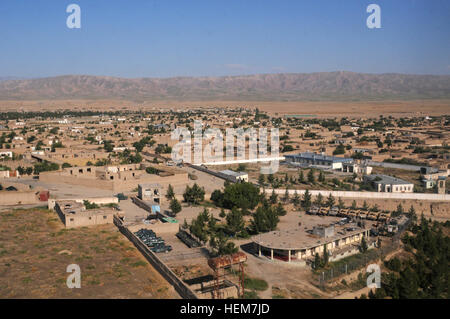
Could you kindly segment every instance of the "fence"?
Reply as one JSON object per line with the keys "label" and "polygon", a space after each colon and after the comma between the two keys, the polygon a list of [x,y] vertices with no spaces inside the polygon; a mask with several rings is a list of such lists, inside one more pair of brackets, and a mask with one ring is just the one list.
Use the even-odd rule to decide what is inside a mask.
{"label": "fence", "polygon": [[182,298],[187,299],[198,299],[197,295],[179,278],[175,274],[167,265],[163,262],[138,238],[126,227],[123,225],[121,220],[115,216],[114,219],[114,224],[118,227],[119,231],[127,237],[150,263],[175,289]]}

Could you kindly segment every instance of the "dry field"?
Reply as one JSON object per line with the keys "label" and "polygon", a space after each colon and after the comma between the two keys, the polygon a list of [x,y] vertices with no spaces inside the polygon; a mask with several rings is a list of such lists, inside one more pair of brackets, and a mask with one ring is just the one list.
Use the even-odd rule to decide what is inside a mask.
{"label": "dry field", "polygon": [[148,111],[171,108],[177,110],[184,110],[192,108],[228,107],[233,108],[241,107],[248,108],[257,108],[271,114],[294,114],[313,115],[317,117],[378,117],[378,115],[399,117],[404,116],[439,115],[450,115],[450,100],[441,100],[369,101],[329,102],[291,101],[287,102],[281,101],[266,102],[260,101],[149,101],[140,102],[113,100],[43,100],[41,101],[0,101],[0,111],[46,111],[67,109],[74,110],[144,110]]}
{"label": "dry field", "polygon": [[[42,209],[30,209],[28,210],[15,210],[0,213],[0,298],[179,298],[175,291],[140,254],[136,248],[119,232],[114,225],[104,225],[97,227],[66,230],[54,212]],[[65,269],[70,264],[78,264],[81,269],[81,289],[69,289],[66,284],[66,280],[69,275]]]}

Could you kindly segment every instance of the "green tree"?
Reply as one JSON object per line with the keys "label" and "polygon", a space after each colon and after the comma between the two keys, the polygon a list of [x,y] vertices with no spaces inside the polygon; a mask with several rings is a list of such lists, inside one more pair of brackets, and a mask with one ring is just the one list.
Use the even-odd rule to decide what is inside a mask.
{"label": "green tree", "polygon": [[165,197],[168,199],[166,200],[171,200],[175,199],[175,195],[174,190],[171,184],[169,184],[168,187]]}
{"label": "green tree", "polygon": [[325,181],[325,177],[323,171],[320,171],[319,175],[318,180],[320,183],[324,183]]}
{"label": "green tree", "polygon": [[260,174],[258,179],[258,183],[260,186],[264,186],[265,184],[265,176],[264,174]]}
{"label": "green tree", "polygon": [[185,202],[193,204],[198,204],[204,200],[205,191],[204,188],[199,186],[195,183],[191,188],[187,185],[184,193],[183,196]]}
{"label": "green tree", "polygon": [[308,173],[307,178],[308,178],[308,182],[312,184],[315,184],[315,181],[314,170],[311,168]]}
{"label": "green tree", "polygon": [[300,197],[297,191],[295,189],[294,195],[292,201],[293,205],[294,204],[297,208],[299,204],[300,206],[301,201]]}
{"label": "green tree", "polygon": [[332,207],[333,207],[335,203],[335,199],[332,195],[331,193],[330,193],[327,199],[327,206],[331,208]]}
{"label": "green tree", "polygon": [[181,205],[177,199],[173,198],[170,203],[170,208],[173,214],[175,215],[179,213],[182,209]]}
{"label": "green tree", "polygon": [[323,203],[323,195],[320,193],[319,193],[316,198],[314,202],[317,206],[321,207]]}
{"label": "green tree", "polygon": [[302,206],[305,210],[309,210],[309,209],[311,206],[311,199],[312,197],[308,190],[307,189],[303,195]]}
{"label": "green tree", "polygon": [[226,216],[226,224],[227,230],[231,232],[234,236],[238,235],[244,231],[244,226],[245,224],[242,213],[237,207],[234,207]]}
{"label": "green tree", "polygon": [[300,170],[299,174],[299,178],[298,179],[299,183],[304,183],[305,181],[303,170]]}
{"label": "green tree", "polygon": [[220,256],[229,255],[238,252],[238,249],[232,241],[231,243],[227,237],[226,237],[222,231],[221,231],[216,234],[210,237],[210,245],[213,251],[213,255]]}
{"label": "green tree", "polygon": [[276,204],[278,199],[278,195],[276,194],[274,189],[273,188],[271,196],[269,198],[270,203],[272,204]]}

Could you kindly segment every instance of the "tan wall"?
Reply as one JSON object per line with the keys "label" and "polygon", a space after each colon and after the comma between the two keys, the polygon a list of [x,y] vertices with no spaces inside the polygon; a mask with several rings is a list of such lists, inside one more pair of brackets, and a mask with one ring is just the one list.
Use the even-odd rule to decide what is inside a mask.
{"label": "tan wall", "polygon": [[173,186],[188,184],[188,174],[184,173],[163,177],[157,175],[143,174],[140,178],[123,181],[111,180],[103,180],[70,176],[70,175],[61,174],[61,172],[45,172],[40,174],[39,179],[44,182],[53,183],[61,183],[89,187],[93,187],[116,192],[130,191],[136,188],[138,184],[145,183],[158,183],[167,187],[169,183]]}
{"label": "tan wall", "polygon": [[168,233],[173,234],[177,233],[179,230],[179,223],[165,223],[159,222],[155,224],[146,224],[142,223],[134,225],[131,225],[127,226],[130,231],[134,233],[135,232],[143,228],[144,229],[149,229],[153,230],[156,234]]}
{"label": "tan wall", "polygon": [[114,203],[119,203],[119,201],[117,197],[95,197],[89,198],[65,198],[64,199],[60,198],[59,199],[51,198],[48,201],[48,209],[53,210],[55,206],[56,201],[68,200],[72,200],[81,203],[83,203],[84,200],[88,200],[89,202],[94,203],[100,205]]}
{"label": "tan wall", "polygon": [[35,191],[0,191],[0,205],[18,205],[35,204],[42,203],[44,202],[40,202],[35,193]]}
{"label": "tan wall", "polygon": [[[112,224],[113,222],[113,214],[109,213],[107,213],[103,214],[99,212],[98,214],[91,216],[76,216],[78,215],[71,216],[67,216],[66,214],[65,222],[66,228],[71,228],[88,226],[104,224]],[[106,216],[106,218],[103,217]]]}

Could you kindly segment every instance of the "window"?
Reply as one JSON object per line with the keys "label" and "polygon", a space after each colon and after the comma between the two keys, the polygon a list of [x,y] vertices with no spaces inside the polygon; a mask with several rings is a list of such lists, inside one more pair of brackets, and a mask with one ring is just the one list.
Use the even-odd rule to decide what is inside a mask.
{"label": "window", "polygon": [[107,216],[103,216],[103,219],[107,219]]}
{"label": "window", "polygon": [[72,218],[70,218],[70,221],[73,222],[75,220]]}

